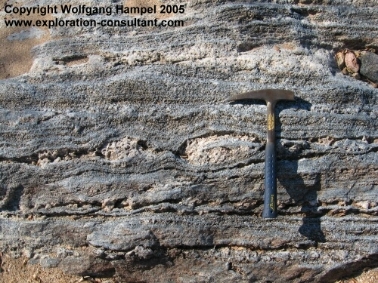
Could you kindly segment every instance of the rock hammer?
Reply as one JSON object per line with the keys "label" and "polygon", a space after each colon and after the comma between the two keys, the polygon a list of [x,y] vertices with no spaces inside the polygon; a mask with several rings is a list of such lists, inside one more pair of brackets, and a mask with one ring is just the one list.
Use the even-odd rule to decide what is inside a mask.
{"label": "rock hammer", "polygon": [[263,218],[273,218],[277,217],[277,191],[276,168],[275,132],[275,115],[274,111],[276,103],[281,100],[294,100],[294,93],[291,91],[279,89],[264,89],[244,93],[232,96],[228,101],[253,100],[265,100],[267,107],[267,139],[265,151],[265,186],[264,201]]}

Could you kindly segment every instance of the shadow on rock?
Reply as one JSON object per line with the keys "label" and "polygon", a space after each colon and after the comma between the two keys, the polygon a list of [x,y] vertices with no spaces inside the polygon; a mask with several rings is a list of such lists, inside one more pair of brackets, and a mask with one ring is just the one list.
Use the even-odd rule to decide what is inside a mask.
{"label": "shadow on rock", "polygon": [[24,191],[24,187],[21,185],[17,185],[13,186],[9,186],[9,187],[4,186],[0,186],[0,211],[16,211],[20,209],[20,202]]}
{"label": "shadow on rock", "polygon": [[321,214],[317,211],[318,203],[318,198],[317,193],[320,189],[320,174],[318,173],[306,175],[306,179],[302,178],[298,172],[298,163],[297,159],[292,161],[283,161],[279,162],[281,169],[285,171],[278,175],[279,182],[283,185],[290,197],[290,200],[287,205],[290,206],[296,206],[301,205],[301,212],[304,213],[303,222],[298,231],[307,238],[317,243],[326,241],[324,234],[321,228]]}
{"label": "shadow on rock", "polygon": [[[277,144],[277,151],[278,161],[277,173],[278,179],[289,195],[291,200],[285,206],[296,206],[301,205],[301,212],[304,213],[303,222],[298,232],[315,243],[327,241],[321,228],[321,215],[318,211],[318,192],[321,188],[321,173],[306,173],[303,178],[298,171],[299,156],[302,151],[306,149],[309,145],[306,141],[302,141],[282,140],[282,144]],[[285,108],[294,108],[296,111],[301,110],[310,111],[312,104],[300,98],[296,97],[294,103],[287,102],[277,107],[277,112],[281,111]],[[280,136],[282,126],[280,120],[277,118],[276,125],[277,136]]]}

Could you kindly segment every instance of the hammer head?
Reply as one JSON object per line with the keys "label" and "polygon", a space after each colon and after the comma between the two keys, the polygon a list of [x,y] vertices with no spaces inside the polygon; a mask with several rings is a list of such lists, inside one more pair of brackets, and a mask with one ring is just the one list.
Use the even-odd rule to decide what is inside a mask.
{"label": "hammer head", "polygon": [[274,105],[277,101],[282,100],[294,100],[294,92],[286,90],[280,89],[264,89],[262,90],[257,90],[235,95],[228,99],[228,101],[249,100],[253,99],[264,100],[268,103],[270,103]]}

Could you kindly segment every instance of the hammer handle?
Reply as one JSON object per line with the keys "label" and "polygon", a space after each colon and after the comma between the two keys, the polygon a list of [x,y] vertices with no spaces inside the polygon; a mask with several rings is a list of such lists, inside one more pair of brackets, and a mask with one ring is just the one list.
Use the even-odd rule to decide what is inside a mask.
{"label": "hammer handle", "polygon": [[264,201],[263,218],[277,218],[277,192],[276,169],[276,161],[275,138],[275,115],[274,111],[275,103],[267,102],[267,141],[266,147],[265,166],[265,186]]}
{"label": "hammer handle", "polygon": [[263,218],[277,218],[277,193],[276,170],[276,159],[275,142],[267,142],[266,148],[265,165],[265,184],[264,203]]}

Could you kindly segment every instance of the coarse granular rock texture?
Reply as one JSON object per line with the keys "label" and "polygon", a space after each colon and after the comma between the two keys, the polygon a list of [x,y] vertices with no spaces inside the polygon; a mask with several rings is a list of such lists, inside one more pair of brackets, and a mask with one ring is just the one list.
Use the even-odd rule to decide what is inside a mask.
{"label": "coarse granular rock texture", "polygon": [[[186,25],[177,27],[69,27],[9,29],[1,26],[1,46],[5,47],[0,55],[0,160],[0,252],[12,258],[26,258],[31,265],[57,269],[69,274],[122,282],[331,282],[344,280],[378,267],[378,91],[365,82],[343,75],[338,69],[333,55],[342,48],[357,49],[378,48],[378,9],[376,0],[310,1],[306,0],[248,1],[183,0],[169,3],[185,5],[185,13],[149,15],[141,17],[184,21]],[[295,91],[295,102],[279,102],[276,108],[279,217],[270,221],[262,219],[266,125],[266,107],[262,101],[228,104],[227,99],[233,94],[264,88],[283,88]],[[122,4],[122,1],[69,1],[73,5],[100,6]],[[18,61],[17,51],[10,60],[15,42],[30,54],[30,60]],[[129,19],[135,15],[98,15],[90,16],[97,19]],[[40,1],[0,1],[17,5],[48,5]],[[159,5],[158,1],[135,1],[132,6]],[[81,15],[66,14],[58,16],[76,18]],[[54,0],[47,3],[60,5],[61,1]],[[8,17],[2,8],[0,18]]]}

